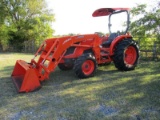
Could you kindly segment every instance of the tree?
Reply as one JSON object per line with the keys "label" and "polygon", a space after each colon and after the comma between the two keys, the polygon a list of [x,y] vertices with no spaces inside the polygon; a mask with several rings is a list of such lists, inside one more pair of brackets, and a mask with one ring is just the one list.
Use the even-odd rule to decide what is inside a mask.
{"label": "tree", "polygon": [[[0,22],[1,22],[1,25],[5,26],[7,29],[7,41],[10,45],[15,46],[16,46],[17,49],[21,50],[23,45],[23,42],[26,41],[33,40],[37,41],[41,41],[47,38],[47,37],[51,37],[54,31],[51,27],[51,24],[54,20],[54,14],[52,14],[52,11],[47,9],[47,6],[45,0],[1,0],[0,4],[1,12],[0,18],[2,18]],[[6,41],[6,39],[0,37],[0,43],[3,44],[2,40],[3,41]],[[0,30],[0,32],[1,34],[3,30]]]}
{"label": "tree", "polygon": [[147,5],[143,4],[139,5],[131,10],[132,19],[134,19],[132,23],[131,22],[131,26],[130,29],[132,34],[137,37],[142,37],[141,42],[143,42],[143,44],[145,44],[149,42],[151,43],[151,42],[155,41],[160,42],[160,20],[159,22],[160,14],[160,2],[156,2],[155,8],[154,6],[151,10],[147,10]]}

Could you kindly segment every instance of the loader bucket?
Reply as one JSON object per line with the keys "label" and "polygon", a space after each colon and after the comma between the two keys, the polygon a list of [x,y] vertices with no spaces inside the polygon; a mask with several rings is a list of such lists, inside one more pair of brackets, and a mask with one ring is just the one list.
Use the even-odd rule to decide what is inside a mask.
{"label": "loader bucket", "polygon": [[41,87],[38,77],[37,73],[36,69],[37,70],[36,68],[32,68],[32,66],[24,61],[22,60],[17,60],[13,71],[11,77],[14,84],[18,92],[28,92],[33,91]]}

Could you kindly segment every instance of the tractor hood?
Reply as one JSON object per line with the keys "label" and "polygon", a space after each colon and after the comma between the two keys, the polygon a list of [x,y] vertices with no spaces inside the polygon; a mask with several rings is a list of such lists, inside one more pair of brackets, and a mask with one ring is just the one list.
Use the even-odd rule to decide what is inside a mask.
{"label": "tractor hood", "polygon": [[95,10],[92,15],[93,17],[106,16],[118,11],[130,10],[128,9],[130,8],[101,8],[96,10]]}

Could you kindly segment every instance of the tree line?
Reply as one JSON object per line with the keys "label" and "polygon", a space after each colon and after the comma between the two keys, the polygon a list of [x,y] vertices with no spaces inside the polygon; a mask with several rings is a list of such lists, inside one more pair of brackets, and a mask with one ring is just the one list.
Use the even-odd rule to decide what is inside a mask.
{"label": "tree line", "polygon": [[154,3],[151,7],[150,5],[150,10],[149,8],[146,4],[142,4],[138,5],[131,10],[131,19],[132,21],[130,26],[130,30],[133,36],[138,38],[141,45],[146,46],[152,44],[154,43],[152,42],[160,43],[160,3],[159,1],[155,1],[153,0],[152,3]]}
{"label": "tree line", "polygon": [[[19,50],[20,51],[23,47],[23,43],[26,41],[36,41],[40,42],[49,37],[53,37],[54,30],[51,26],[52,22],[56,21],[53,13],[49,8],[48,10],[46,2],[45,0],[0,0],[0,48],[3,48],[3,50],[8,49],[8,46],[15,46],[17,50]],[[141,45],[152,44],[153,42],[154,41],[160,43],[160,19],[159,21],[160,15],[160,2],[158,1],[154,1],[154,6],[152,6],[150,10],[146,4],[139,4],[130,11],[131,15],[131,19],[130,30],[129,30],[134,37],[138,39],[141,44]],[[73,35],[77,33],[72,33],[69,35]]]}
{"label": "tree line", "polygon": [[11,46],[15,46],[17,50],[21,50],[23,46],[23,44],[21,44],[25,41],[35,40],[43,40],[48,37],[51,37],[54,31],[51,27],[51,24],[54,20],[54,15],[51,10],[50,11],[47,7],[46,1],[44,0],[0,0],[0,45],[3,49],[3,50],[7,49],[8,45]]}

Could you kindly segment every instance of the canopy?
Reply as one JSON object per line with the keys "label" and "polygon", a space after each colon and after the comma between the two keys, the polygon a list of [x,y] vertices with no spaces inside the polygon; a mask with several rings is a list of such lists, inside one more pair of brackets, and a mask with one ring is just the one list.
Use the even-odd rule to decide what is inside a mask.
{"label": "canopy", "polygon": [[95,10],[92,15],[94,17],[105,16],[109,15],[114,12],[118,11],[129,10],[129,8],[102,8]]}

